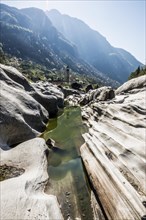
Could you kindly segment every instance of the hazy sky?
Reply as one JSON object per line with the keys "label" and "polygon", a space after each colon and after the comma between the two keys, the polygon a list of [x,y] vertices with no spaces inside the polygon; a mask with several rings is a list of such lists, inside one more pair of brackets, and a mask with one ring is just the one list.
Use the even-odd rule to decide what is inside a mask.
{"label": "hazy sky", "polygon": [[94,1],[90,0],[89,1],[79,0],[81,1],[75,0],[63,0],[65,1],[57,0],[59,1],[43,0],[37,1],[35,0],[31,1],[27,0],[23,1],[24,0],[12,0],[8,1],[6,0],[2,0],[1,2],[18,8],[31,7],[36,7],[40,8],[44,10],[49,10],[54,8],[58,10],[63,14],[67,14],[73,17],[76,17],[82,20],[92,28],[100,32],[110,43],[113,46],[125,49],[134,55],[141,62],[146,64],[146,52],[145,54],[146,46],[145,40],[146,38],[146,31],[145,26],[146,26],[145,22],[146,18],[146,0],[98,0]]}

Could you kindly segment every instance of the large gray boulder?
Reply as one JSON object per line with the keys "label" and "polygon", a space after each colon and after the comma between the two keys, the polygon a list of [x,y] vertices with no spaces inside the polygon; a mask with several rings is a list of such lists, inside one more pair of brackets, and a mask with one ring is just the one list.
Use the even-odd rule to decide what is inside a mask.
{"label": "large gray boulder", "polygon": [[45,129],[45,122],[47,122],[48,116],[49,118],[48,113],[46,109],[42,106],[34,99],[22,89],[13,87],[9,85],[3,81],[3,82],[0,83],[1,92],[0,93],[0,143],[1,147],[4,147],[13,145],[24,141],[32,138],[36,136]]}
{"label": "large gray boulder", "polygon": [[139,77],[138,77],[130,80],[126,82],[116,90],[116,94],[131,92],[132,90],[136,90],[136,92],[139,90],[146,88],[146,75],[144,75]]}
{"label": "large gray boulder", "polygon": [[104,101],[113,99],[115,97],[115,93],[113,89],[110,87],[105,87],[107,86],[103,87],[93,90],[91,90],[87,93],[81,98],[80,103],[81,105],[85,105],[93,101]]}
{"label": "large gray boulder", "polygon": [[34,89],[34,91],[32,91],[28,94],[32,94],[30,95],[39,102],[42,106],[46,108],[50,115],[51,116],[53,116],[57,114],[59,108],[63,108],[64,106],[64,96],[60,89],[57,86],[47,82],[41,82],[41,81],[37,83],[33,83],[32,85]]}
{"label": "large gray boulder", "polygon": [[31,83],[16,69],[10,66],[7,66],[0,64],[0,67],[3,71],[5,76],[2,76],[1,80],[5,80],[8,84],[14,85],[14,87],[19,87],[23,89],[29,94],[37,101],[49,112],[50,116],[53,116],[57,114],[59,108],[63,108],[64,106],[64,96],[60,89],[56,86],[51,84],[52,83],[45,82]]}
{"label": "large gray boulder", "polygon": [[[47,160],[47,154],[48,150],[44,139],[38,138],[34,139],[30,140],[23,143],[10,150],[6,151],[1,150],[1,167],[5,166],[4,167],[6,172],[8,173],[10,168],[17,170],[17,175],[20,171],[20,176],[13,178],[15,177],[10,176],[10,178],[2,181],[1,184],[1,219],[6,220],[27,220],[37,220],[35,219],[44,220],[63,220],[62,214],[56,197],[53,195],[49,195],[44,192],[46,185],[48,181],[48,174],[47,169],[48,165]],[[23,169],[25,172],[21,173]]]}
{"label": "large gray boulder", "polygon": [[26,91],[30,91],[34,90],[32,86],[24,76],[15,68],[11,66],[7,66],[2,64],[0,64],[0,67],[2,72],[0,80],[2,80],[6,82],[7,84],[14,85],[15,88],[16,86],[25,90]]}
{"label": "large gray boulder", "polygon": [[19,71],[12,67],[0,64],[0,109],[1,107],[0,116],[0,146],[4,147],[16,144],[24,141],[34,137],[38,135],[45,129],[45,125],[50,116],[57,114],[59,107],[63,107],[63,103],[64,97],[63,93],[55,86],[49,83],[44,83],[31,84]]}

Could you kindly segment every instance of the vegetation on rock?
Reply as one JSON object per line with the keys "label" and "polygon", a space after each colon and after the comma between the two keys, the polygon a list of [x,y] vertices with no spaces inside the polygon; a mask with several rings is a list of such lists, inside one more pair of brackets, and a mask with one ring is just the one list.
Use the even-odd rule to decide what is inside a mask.
{"label": "vegetation on rock", "polygon": [[22,169],[18,168],[12,166],[2,165],[0,167],[0,181],[1,181],[11,178],[16,177],[24,173],[25,170],[21,168]]}
{"label": "vegetation on rock", "polygon": [[146,75],[146,66],[141,66],[143,67],[138,66],[138,67],[135,71],[131,73],[128,79],[128,80],[139,77],[139,76]]}

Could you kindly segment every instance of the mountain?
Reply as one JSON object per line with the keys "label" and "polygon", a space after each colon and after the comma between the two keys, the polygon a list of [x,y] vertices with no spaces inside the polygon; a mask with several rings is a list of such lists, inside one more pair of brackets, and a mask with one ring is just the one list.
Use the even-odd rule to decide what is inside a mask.
{"label": "mountain", "polygon": [[130,73],[135,70],[138,66],[142,64],[137,60],[128,52],[122,49],[116,48],[110,45],[110,43],[98,32],[92,29],[86,24],[82,21],[76,18],[71,17],[67,15],[63,15],[59,12],[54,9],[53,10],[45,12],[54,25],[58,31],[64,35],[69,41],[76,45],[80,57],[100,71],[108,75],[109,77],[118,81],[121,83],[127,80]]}
{"label": "mountain", "polygon": [[[67,40],[54,28],[52,24],[43,11],[35,8],[31,8],[20,10],[1,4],[1,12],[0,23],[2,32],[1,35],[1,43],[2,41],[4,51],[13,55],[23,58],[29,58],[47,65],[51,67],[60,67],[63,63],[57,56],[60,51],[64,51],[69,54],[74,56],[76,52],[74,47],[67,42]],[[55,44],[57,40],[57,45]]]}
{"label": "mountain", "polygon": [[95,77],[97,83],[98,82],[102,84],[112,85],[114,86],[118,84],[111,79],[79,57],[78,50],[74,43],[71,42],[67,39],[55,28],[50,20],[43,10],[35,8],[18,9],[13,7],[10,7],[4,4],[0,4],[0,30],[1,28],[0,42],[3,48],[2,48],[4,52],[25,60],[32,61],[45,66],[49,69],[54,69],[59,70],[63,68],[68,64],[72,71],[76,72],[85,76]]}

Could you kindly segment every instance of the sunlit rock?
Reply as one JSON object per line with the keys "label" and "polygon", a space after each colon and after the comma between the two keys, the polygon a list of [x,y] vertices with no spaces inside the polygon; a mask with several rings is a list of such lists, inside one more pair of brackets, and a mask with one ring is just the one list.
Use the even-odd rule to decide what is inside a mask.
{"label": "sunlit rock", "polygon": [[81,156],[85,165],[86,169],[92,185],[95,191],[95,195],[99,198],[100,203],[108,219],[117,220],[128,220],[141,219],[145,214],[145,208],[143,204],[146,195],[145,180],[145,156],[146,112],[145,97],[146,93],[145,84],[145,75],[136,79],[127,82],[116,91],[117,94],[124,92],[120,95],[116,95],[116,97],[110,101],[101,102],[94,99],[94,101],[82,108],[82,114],[88,125],[89,131],[83,135],[85,143],[81,148]]}
{"label": "sunlit rock", "polygon": [[96,101],[94,102],[99,101],[104,101],[112,99],[115,97],[115,93],[113,89],[110,87],[105,87],[107,86],[103,87],[93,90],[89,90],[89,92],[82,97],[84,98],[81,98],[80,103],[81,105],[85,105],[93,101],[93,102]]}
{"label": "sunlit rock", "polygon": [[56,115],[58,111],[58,109],[64,107],[64,96],[62,92],[55,86],[49,83],[40,83],[32,84],[16,69],[10,66],[7,66],[0,64],[0,86],[1,90],[0,95],[1,100],[0,103],[1,108],[0,117],[0,146],[5,147],[16,144],[35,137],[41,133],[46,127],[46,123],[49,117],[49,116]]}
{"label": "sunlit rock", "polygon": [[34,219],[47,220],[52,219],[61,220],[63,219],[57,199],[54,195],[48,195],[44,193],[45,187],[48,181],[47,164],[47,159],[46,155],[48,150],[44,140],[40,138],[36,138],[31,140],[30,140],[23,143],[10,150],[6,151],[1,150],[1,165],[7,165],[7,167],[17,167],[18,173],[21,169],[25,170],[20,176],[8,179],[1,182],[1,219],[6,220],[11,219],[16,220],[20,219],[24,220],[28,219],[32,220]]}

